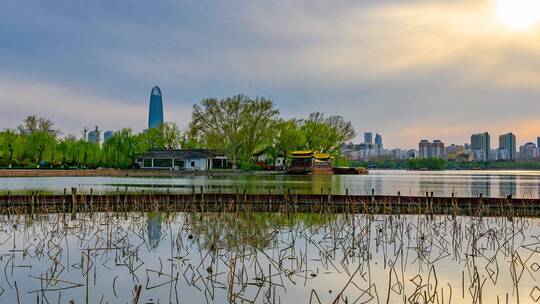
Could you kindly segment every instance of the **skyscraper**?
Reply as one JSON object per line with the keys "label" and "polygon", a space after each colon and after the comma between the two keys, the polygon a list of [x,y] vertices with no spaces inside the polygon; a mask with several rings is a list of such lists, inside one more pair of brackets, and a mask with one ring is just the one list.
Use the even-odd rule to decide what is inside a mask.
{"label": "skyscraper", "polygon": [[516,137],[512,132],[505,134],[499,136],[499,148],[507,151],[508,159],[513,160],[516,158]]}
{"label": "skyscraper", "polygon": [[368,144],[372,144],[372,132],[365,132],[364,135],[364,143]]}
{"label": "skyscraper", "polygon": [[381,149],[383,148],[382,137],[380,134],[376,133],[375,138],[375,149]]}
{"label": "skyscraper", "polygon": [[104,134],[104,142],[106,143],[114,134],[114,132],[109,130],[110,131],[105,131]]}
{"label": "skyscraper", "polygon": [[161,90],[158,86],[154,86],[151,91],[149,110],[148,129],[157,127],[164,122],[163,113],[163,106]]}
{"label": "skyscraper", "polygon": [[100,137],[100,132],[97,130],[93,130],[88,132],[87,140],[89,143],[98,144],[98,146],[101,142]]}
{"label": "skyscraper", "polygon": [[475,154],[475,160],[480,161],[486,161],[489,159],[490,153],[490,137],[487,131],[482,133],[480,133],[471,135],[471,151],[472,149],[474,156]]}

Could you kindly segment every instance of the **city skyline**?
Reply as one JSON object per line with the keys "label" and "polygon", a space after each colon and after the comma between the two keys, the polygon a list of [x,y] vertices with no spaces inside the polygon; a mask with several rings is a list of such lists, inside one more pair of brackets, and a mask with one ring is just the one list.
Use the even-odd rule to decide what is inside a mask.
{"label": "city skyline", "polygon": [[276,102],[284,117],[304,117],[314,111],[341,115],[352,122],[357,131],[376,130],[385,135],[385,142],[394,147],[414,147],[420,138],[437,138],[450,143],[465,143],[470,135],[483,129],[497,135],[511,131],[518,135],[518,146],[538,137],[540,104],[540,65],[537,22],[522,24],[501,10],[496,1],[457,0],[452,3],[420,0],[413,1],[297,2],[279,1],[272,3],[239,1],[232,4],[206,1],[185,4],[160,1],[151,3],[137,2],[121,5],[54,0],[46,3],[8,2],[0,13],[0,36],[10,43],[0,50],[0,104],[5,107],[0,115],[0,128],[10,127],[31,113],[51,118],[67,133],[79,134],[82,125],[98,124],[112,130],[127,126],[139,132],[146,128],[147,86],[157,82],[167,90],[167,121],[177,122],[181,127],[187,126],[192,105],[207,97],[223,97],[241,93],[252,96],[264,96]]}

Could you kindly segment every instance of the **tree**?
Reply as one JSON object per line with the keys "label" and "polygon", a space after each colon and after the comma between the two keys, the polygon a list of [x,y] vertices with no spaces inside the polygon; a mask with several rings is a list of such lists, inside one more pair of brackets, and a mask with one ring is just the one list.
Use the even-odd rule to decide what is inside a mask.
{"label": "tree", "polygon": [[166,149],[177,149],[181,147],[182,145],[183,139],[183,135],[178,126],[176,123],[165,123],[164,125],[163,123],[163,128],[164,144]]}
{"label": "tree", "polygon": [[286,160],[288,154],[295,150],[301,149],[306,143],[306,137],[300,126],[300,122],[294,118],[290,120],[282,120],[275,124],[271,138],[272,143],[270,146],[270,151],[271,155],[275,160],[281,151],[284,155]]}
{"label": "tree", "polygon": [[275,135],[272,131],[277,121],[278,110],[274,108],[273,102],[263,97],[258,97],[253,100],[248,100],[245,105],[246,109],[245,115],[240,133],[244,156],[248,161],[252,161],[253,155],[255,153],[262,148],[265,143],[268,143],[268,139]]}
{"label": "tree", "polygon": [[8,167],[11,168],[14,155],[15,149],[17,145],[17,141],[19,140],[20,136],[12,130],[8,129],[7,129],[0,134],[0,144],[3,150],[5,149],[7,152],[9,156],[8,157]]}
{"label": "tree", "polygon": [[19,132],[24,135],[29,135],[33,133],[40,132],[45,132],[51,134],[55,139],[60,133],[60,129],[54,129],[54,123],[52,120],[42,117],[38,117],[34,115],[30,115],[24,119],[22,123],[18,126]]}
{"label": "tree", "polygon": [[243,161],[252,161],[252,155],[260,144],[264,142],[277,118],[279,111],[275,109],[272,101],[264,98],[258,98],[252,99],[243,95],[238,95],[219,100],[215,99],[205,99],[193,106],[192,120],[189,133],[200,142],[204,142],[209,147],[225,150],[232,162],[236,164],[239,159]]}
{"label": "tree", "polygon": [[351,141],[357,135],[350,121],[345,121],[343,117],[339,115],[334,115],[325,119],[325,124],[335,129],[339,137],[338,140],[340,145],[348,141]]}
{"label": "tree", "polygon": [[356,135],[351,122],[345,122],[342,116],[335,115],[325,118],[323,113],[319,112],[312,112],[304,122],[302,129],[304,131],[306,138],[306,148],[310,150],[321,152],[325,152],[333,154],[337,154],[342,143],[352,140]]}
{"label": "tree", "polygon": [[42,163],[46,150],[52,146],[56,142],[52,134],[48,132],[44,131],[35,131],[28,136],[28,144],[30,151],[32,151],[34,158],[37,162],[38,166]]}
{"label": "tree", "polygon": [[333,128],[324,123],[308,120],[303,123],[301,128],[305,136],[306,140],[305,149],[310,150],[317,152],[321,152],[334,153],[339,146],[338,136],[337,131]]}

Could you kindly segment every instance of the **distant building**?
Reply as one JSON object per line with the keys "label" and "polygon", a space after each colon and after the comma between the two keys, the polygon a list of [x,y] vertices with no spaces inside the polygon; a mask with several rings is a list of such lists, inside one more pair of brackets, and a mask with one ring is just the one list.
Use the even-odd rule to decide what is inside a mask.
{"label": "distant building", "polygon": [[499,148],[495,150],[496,158],[496,160],[508,160],[509,158],[509,154],[507,149],[503,148]]}
{"label": "distant building", "polygon": [[383,147],[382,136],[380,134],[376,133],[375,138],[375,144],[374,148],[379,150],[384,148]]}
{"label": "distant building", "polygon": [[513,160],[516,158],[516,137],[512,132],[505,134],[499,136],[499,149],[503,149],[507,150],[508,156],[509,157],[506,159]]}
{"label": "distant building", "polygon": [[463,145],[459,145],[451,144],[452,145],[446,147],[446,157],[448,160],[459,161],[468,161],[469,159],[469,155],[466,151],[464,146]]}
{"label": "distant building", "polygon": [[371,145],[373,143],[372,138],[372,132],[365,132],[364,135],[364,142],[365,144],[369,144]]}
{"label": "distant building", "polygon": [[535,143],[530,142],[520,146],[519,153],[519,158],[523,160],[533,160],[538,158],[538,149]]}
{"label": "distant building", "polygon": [[114,134],[114,132],[112,131],[105,131],[104,134],[104,143],[106,143]]}
{"label": "distant building", "polygon": [[439,140],[435,140],[431,142],[427,140],[421,140],[419,144],[419,153],[418,157],[421,158],[445,158],[445,154],[444,143],[443,143]]}
{"label": "distant building", "polygon": [[100,132],[99,131],[91,130],[93,131],[89,131],[87,137],[87,141],[90,143],[96,144],[100,144],[101,142],[100,136]]}
{"label": "distant building", "polygon": [[148,129],[157,127],[164,122],[163,107],[162,94],[160,89],[158,86],[154,86],[151,91],[149,110]]}
{"label": "distant building", "polygon": [[540,150],[540,137],[537,137],[537,148],[539,148]]}
{"label": "distant building", "polygon": [[217,151],[205,149],[199,149],[183,150],[171,149],[169,150],[164,149],[160,150],[150,150],[143,154],[137,155],[135,159],[136,168],[145,169],[178,170],[197,171],[206,171],[214,169],[222,169],[231,167],[226,156],[222,153]]}
{"label": "distant building", "polygon": [[470,145],[475,161],[485,161],[489,160],[490,156],[490,136],[487,132],[480,133],[471,135],[471,145]]}

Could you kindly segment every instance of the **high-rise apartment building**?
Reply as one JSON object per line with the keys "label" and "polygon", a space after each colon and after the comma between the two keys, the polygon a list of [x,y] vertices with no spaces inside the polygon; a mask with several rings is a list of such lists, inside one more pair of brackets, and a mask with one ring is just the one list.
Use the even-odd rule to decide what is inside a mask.
{"label": "high-rise apartment building", "polygon": [[380,134],[376,133],[375,138],[375,146],[374,148],[378,150],[383,149],[382,136]]}
{"label": "high-rise apartment building", "polygon": [[364,135],[364,143],[367,144],[371,144],[373,143],[372,138],[372,132],[365,132]]}
{"label": "high-rise apartment building", "polygon": [[512,132],[505,134],[499,136],[499,148],[507,151],[507,156],[509,160],[514,160],[516,157],[516,137]]}
{"label": "high-rise apartment building", "polygon": [[487,161],[490,156],[490,136],[487,132],[480,133],[471,135],[471,149],[473,153],[474,157],[476,161]]}
{"label": "high-rise apartment building", "polygon": [[435,140],[431,142],[427,140],[421,140],[419,144],[419,153],[418,157],[421,158],[444,158],[445,156],[445,151],[444,144],[443,142],[439,140]]}

